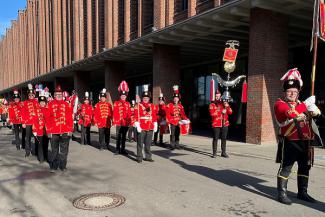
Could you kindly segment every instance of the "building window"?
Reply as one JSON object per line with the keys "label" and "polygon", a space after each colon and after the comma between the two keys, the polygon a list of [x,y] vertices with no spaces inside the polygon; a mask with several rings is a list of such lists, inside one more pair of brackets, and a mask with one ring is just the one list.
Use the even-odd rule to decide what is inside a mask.
{"label": "building window", "polygon": [[175,3],[175,13],[179,13],[188,9],[188,0],[176,0]]}

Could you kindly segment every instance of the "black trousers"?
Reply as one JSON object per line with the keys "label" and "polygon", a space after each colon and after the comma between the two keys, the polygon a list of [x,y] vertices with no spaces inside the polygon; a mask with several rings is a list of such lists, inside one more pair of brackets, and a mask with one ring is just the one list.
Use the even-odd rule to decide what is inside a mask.
{"label": "black trousers", "polygon": [[282,158],[280,166],[278,173],[278,177],[280,177],[286,179],[288,178],[291,172],[291,170],[295,162],[299,163],[298,164],[298,176],[303,176],[308,178],[311,165],[309,161],[310,160],[308,146],[308,142],[310,141],[304,141],[300,144],[299,140],[295,141],[290,141],[286,139],[285,138],[282,153]]}
{"label": "black trousers", "polygon": [[32,146],[31,139],[33,137],[32,130],[32,125],[26,125],[25,132],[26,130],[25,146],[25,150],[27,155],[29,155],[30,154],[32,150]]}
{"label": "black trousers", "polygon": [[160,127],[158,124],[158,128],[157,132],[154,133],[154,139],[153,139],[155,144],[156,144],[158,139],[158,134],[159,136],[159,143],[162,143],[163,141],[163,134],[160,134]]}
{"label": "black trousers", "polygon": [[83,125],[81,125],[81,144],[86,144],[90,145],[91,144],[90,133],[90,126],[86,127]]}
{"label": "black trousers", "polygon": [[177,125],[172,125],[171,123],[170,127],[171,125],[170,129],[171,127],[171,146],[174,147],[179,145],[180,130],[180,126],[179,125],[175,126]]}
{"label": "black trousers", "polygon": [[153,133],[153,131],[151,130],[149,131],[141,131],[141,133],[138,133],[137,138],[137,156],[138,160],[142,160],[143,158],[142,149],[143,151],[143,145],[144,143],[145,158],[148,159],[152,159],[151,148],[151,144]]}
{"label": "black trousers", "polygon": [[137,139],[137,132],[136,127],[132,127],[134,126],[130,127],[129,126],[128,133],[128,140],[131,141],[132,141],[133,138],[136,143]]}
{"label": "black trousers", "polygon": [[110,128],[99,128],[99,148],[104,148],[106,145],[107,149],[109,149],[110,139]]}
{"label": "black trousers", "polygon": [[50,168],[55,170],[59,168],[62,169],[60,170],[66,169],[68,153],[69,151],[69,146],[70,136],[66,133],[64,134],[53,134],[51,140],[51,153],[49,161],[50,165]]}
{"label": "black trousers", "polygon": [[41,162],[48,161],[48,150],[49,138],[45,135],[43,136],[37,136],[35,142],[36,151],[37,155],[37,159]]}
{"label": "black trousers", "polygon": [[21,143],[20,141],[19,134],[22,127],[22,125],[20,124],[13,124],[13,128],[15,137],[15,144],[17,148],[20,148],[20,143]]}
{"label": "black trousers", "polygon": [[22,145],[22,149],[25,149],[26,139],[26,128],[21,128],[22,130],[22,140],[21,141]]}
{"label": "black trousers", "polygon": [[220,139],[220,133],[221,135],[221,145],[222,153],[226,153],[226,142],[228,130],[228,127],[214,127],[213,130],[213,153],[216,153],[218,141],[219,137]]}
{"label": "black trousers", "polygon": [[116,126],[116,137],[117,135],[116,150],[119,152],[124,152],[125,150],[126,135],[128,131],[128,127],[126,126]]}

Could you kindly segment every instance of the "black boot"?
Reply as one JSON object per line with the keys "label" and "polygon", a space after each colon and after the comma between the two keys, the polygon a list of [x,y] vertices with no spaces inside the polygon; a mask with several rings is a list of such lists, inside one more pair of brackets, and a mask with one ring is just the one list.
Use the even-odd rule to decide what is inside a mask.
{"label": "black boot", "polygon": [[212,145],[213,153],[212,158],[216,158],[217,154],[217,143],[216,145],[214,141]]}
{"label": "black boot", "polygon": [[280,177],[277,177],[277,184],[278,196],[278,200],[279,202],[287,205],[291,205],[292,202],[291,201],[288,197],[287,194],[287,187],[288,179],[284,179]]}
{"label": "black boot", "polygon": [[297,177],[298,191],[297,198],[301,200],[303,200],[312,203],[316,203],[316,200],[309,195],[308,195],[307,191],[308,185],[308,178],[303,176],[299,176]]}
{"label": "black boot", "polygon": [[222,142],[221,144],[222,154],[221,152],[221,157],[228,158],[229,158],[229,156],[226,152],[226,144]]}

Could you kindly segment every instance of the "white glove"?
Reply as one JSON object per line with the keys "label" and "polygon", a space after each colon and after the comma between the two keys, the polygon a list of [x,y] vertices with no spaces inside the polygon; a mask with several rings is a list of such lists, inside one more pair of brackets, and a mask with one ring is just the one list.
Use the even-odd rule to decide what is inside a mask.
{"label": "white glove", "polygon": [[157,122],[154,122],[154,130],[153,128],[154,132],[156,132],[158,131],[158,126]]}
{"label": "white glove", "polygon": [[139,122],[135,122],[134,125],[137,129],[137,132],[140,133],[141,133],[142,129],[141,130],[140,123]]}
{"label": "white glove", "polygon": [[225,109],[223,109],[222,112],[222,114],[226,114],[227,110]]}
{"label": "white glove", "polygon": [[181,125],[189,124],[191,122],[188,120],[180,120],[179,123]]}
{"label": "white glove", "polygon": [[316,100],[315,96],[314,95],[309,97],[304,101],[304,104],[308,107],[312,105],[313,104],[315,104]]}
{"label": "white glove", "polygon": [[37,133],[35,132],[33,132],[34,137],[38,136],[37,135]]}
{"label": "white glove", "polygon": [[52,134],[48,134],[47,136],[48,138],[52,138]]}
{"label": "white glove", "polygon": [[321,114],[321,112],[318,107],[314,104],[313,104],[309,106],[308,105],[307,110],[312,113],[312,116],[317,116]]}

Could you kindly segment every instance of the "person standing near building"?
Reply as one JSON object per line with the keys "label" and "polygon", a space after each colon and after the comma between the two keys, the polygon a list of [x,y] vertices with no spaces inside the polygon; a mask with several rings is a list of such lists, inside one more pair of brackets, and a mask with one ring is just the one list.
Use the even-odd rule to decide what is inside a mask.
{"label": "person standing near building", "polygon": [[157,106],[157,113],[158,125],[158,129],[156,133],[154,135],[154,144],[157,145],[158,135],[159,133],[159,145],[163,145],[163,134],[165,134],[168,130],[168,126],[166,118],[166,108],[165,99],[162,92],[160,95],[158,99],[159,102]]}
{"label": "person standing near building", "polygon": [[32,128],[33,132],[33,134],[36,140],[35,143],[37,147],[37,157],[40,163],[44,163],[43,162],[48,160],[48,146],[49,140],[46,131],[46,123],[48,120],[49,112],[48,114],[47,99],[47,95],[44,91],[40,91],[38,99],[39,105],[39,106],[36,110],[36,120],[33,124]]}
{"label": "person standing near building", "polygon": [[49,139],[50,137],[51,144],[51,156],[49,160],[51,172],[55,172],[58,169],[64,171],[66,170],[68,154],[69,150],[69,143],[73,130],[73,114],[71,106],[67,102],[63,100],[63,92],[60,86],[58,85],[55,90],[54,95],[54,99],[48,103],[48,120],[45,125]]}
{"label": "person standing near building", "polygon": [[37,155],[36,150],[36,146],[34,151],[30,150],[32,149],[31,138],[33,137],[32,128],[33,124],[37,121],[37,117],[36,110],[38,109],[39,105],[37,101],[37,99],[35,99],[35,91],[32,85],[33,84],[28,84],[28,99],[23,102],[22,115],[22,126],[26,131],[25,150],[26,152],[25,157],[31,156],[30,155],[31,151]]}
{"label": "person standing near building", "polygon": [[95,105],[94,114],[94,121],[99,131],[99,150],[103,150],[105,143],[107,148],[109,151],[110,137],[110,131],[112,119],[113,112],[112,105],[107,100],[107,95],[105,87],[100,93],[99,97],[100,101]]}
{"label": "person standing near building", "polygon": [[[149,88],[148,84],[143,86],[142,102],[138,103],[135,108],[135,121],[136,119],[135,126],[138,132],[137,139],[137,162],[140,163],[144,160],[146,161],[153,162],[151,151],[151,145],[153,133],[157,132],[158,128],[157,119],[157,115],[156,106],[150,102],[150,97]],[[144,143],[145,157],[143,158],[142,152],[143,148]]]}
{"label": "person standing near building", "polygon": [[190,122],[185,113],[184,108],[182,105],[180,101],[180,96],[179,89],[178,85],[174,85],[173,88],[174,92],[173,99],[173,103],[169,103],[167,106],[167,121],[170,125],[171,137],[171,148],[172,150],[177,149],[181,149],[179,142],[180,132],[181,134],[180,124],[189,124]]}
{"label": "person standing near building", "polygon": [[13,128],[15,136],[15,142],[17,150],[20,150],[21,141],[19,137],[19,135],[22,125],[22,112],[23,104],[21,101],[20,95],[18,91],[19,90],[15,90],[14,89],[13,94],[14,101],[9,104],[8,111],[8,116],[7,123],[10,123],[8,124],[13,125]]}
{"label": "person standing near building", "polygon": [[292,203],[287,194],[287,185],[290,173],[294,163],[298,161],[298,168],[297,177],[298,191],[297,198],[312,203],[317,202],[307,192],[309,177],[309,172],[311,168],[313,157],[311,144],[314,139],[314,134],[310,125],[310,116],[319,115],[320,111],[315,104],[315,96],[311,96],[303,102],[298,101],[299,93],[303,85],[299,71],[295,68],[288,71],[281,79],[283,82],[284,97],[275,101],[274,109],[275,117],[279,125],[279,148],[277,156],[277,162],[281,163],[280,166],[277,177],[278,201],[285,204],[289,205]]}
{"label": "person standing near building", "polygon": [[131,109],[130,102],[126,101],[129,90],[128,83],[127,85],[126,81],[122,81],[119,86],[118,90],[120,94],[120,100],[114,102],[113,117],[113,123],[116,127],[116,134],[117,138],[116,145],[116,154],[120,154],[127,155],[127,153],[125,150],[126,135],[128,131],[128,129],[131,123]]}
{"label": "person standing near building", "polygon": [[134,128],[135,118],[135,112],[134,114],[135,108],[135,100],[132,100],[131,102],[130,113],[131,111],[130,120],[131,118],[130,125],[128,131],[128,141],[130,142],[135,141],[135,142],[137,141],[136,137],[137,139],[137,131],[135,127]]}
{"label": "person standing near building", "polygon": [[81,125],[81,144],[84,145],[86,144],[91,145],[90,130],[92,122],[93,116],[93,108],[91,104],[90,103],[89,92],[85,92],[85,97],[84,102],[81,106],[79,113],[79,119],[78,124]]}
{"label": "person standing near building", "polygon": [[228,130],[229,123],[228,116],[232,114],[232,110],[228,102],[224,101],[224,103],[221,99],[221,94],[219,90],[217,90],[215,96],[215,100],[209,106],[209,112],[212,120],[213,136],[212,148],[213,152],[212,157],[216,159],[217,153],[217,148],[218,140],[221,132],[221,157],[229,158],[227,157],[229,157],[227,153],[226,152],[226,142]]}

